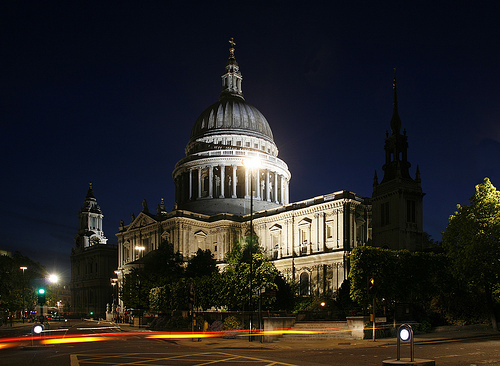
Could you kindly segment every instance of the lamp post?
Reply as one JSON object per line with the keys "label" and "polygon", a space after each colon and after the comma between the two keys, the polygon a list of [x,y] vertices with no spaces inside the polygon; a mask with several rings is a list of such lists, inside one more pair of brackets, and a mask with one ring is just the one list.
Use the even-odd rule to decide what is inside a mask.
{"label": "lamp post", "polygon": [[135,248],[139,253],[139,259],[142,258],[142,253],[144,252],[145,248],[144,246],[136,246]]}
{"label": "lamp post", "polygon": [[249,240],[250,262],[250,269],[249,292],[249,341],[252,342],[253,310],[252,292],[253,272],[253,173],[254,169],[260,166],[260,160],[254,156],[253,158],[245,159],[244,164],[246,168],[250,170],[250,236]]}
{"label": "lamp post", "polygon": [[25,320],[25,277],[24,273],[27,268],[26,266],[21,266],[20,268],[23,272],[23,278],[22,283],[23,281],[22,297],[23,303],[22,318],[23,324]]}
{"label": "lamp post", "polygon": [[117,288],[117,286],[118,278],[111,278],[112,292],[112,309],[111,313],[114,321],[116,320],[116,301],[114,300],[118,298],[117,297],[115,298],[115,288]]}

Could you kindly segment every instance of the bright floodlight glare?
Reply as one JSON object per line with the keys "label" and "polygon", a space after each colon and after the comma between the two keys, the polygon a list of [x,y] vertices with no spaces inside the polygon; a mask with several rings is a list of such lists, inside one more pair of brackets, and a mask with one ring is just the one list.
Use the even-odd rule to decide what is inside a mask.
{"label": "bright floodlight glare", "polygon": [[250,158],[244,159],[243,162],[246,167],[252,169],[256,168],[260,166],[260,159],[257,157],[252,157]]}
{"label": "bright floodlight glare", "polygon": [[136,246],[135,249],[139,251],[141,251],[145,250],[145,247],[143,246]]}
{"label": "bright floodlight glare", "polygon": [[37,334],[40,334],[43,330],[43,326],[39,324],[35,325],[33,328],[33,332]]}
{"label": "bright floodlight glare", "polygon": [[407,328],[403,328],[402,330],[401,328],[399,335],[401,340],[404,341],[408,341],[410,337],[410,333],[408,329]]}
{"label": "bright floodlight glare", "polygon": [[48,281],[51,283],[56,283],[59,281],[59,277],[55,274],[52,274],[48,277]]}

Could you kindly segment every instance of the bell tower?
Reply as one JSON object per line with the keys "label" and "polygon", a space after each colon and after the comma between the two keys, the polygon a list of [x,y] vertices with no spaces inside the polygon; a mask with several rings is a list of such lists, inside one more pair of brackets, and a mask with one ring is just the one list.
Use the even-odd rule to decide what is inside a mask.
{"label": "bell tower", "polygon": [[411,165],[407,158],[408,143],[405,129],[401,135],[401,120],[398,112],[397,89],[396,77],[394,75],[393,86],[393,113],[390,125],[391,135],[386,131],[385,147],[385,163],[382,168],[384,172],[382,180],[379,184],[376,170],[375,173],[372,198],[372,226],[373,245],[390,249],[407,249],[411,251],[417,251],[422,249],[423,229],[423,196],[425,195],[422,191],[419,167],[416,168],[415,179],[411,178],[410,171]]}
{"label": "bell tower", "polygon": [[80,210],[79,215],[79,222],[78,233],[75,239],[76,247],[84,249],[94,245],[102,244],[106,244],[107,239],[104,235],[102,226],[103,216],[101,209],[97,204],[97,202],[93,192],[92,183],[89,183],[89,188],[83,206]]}

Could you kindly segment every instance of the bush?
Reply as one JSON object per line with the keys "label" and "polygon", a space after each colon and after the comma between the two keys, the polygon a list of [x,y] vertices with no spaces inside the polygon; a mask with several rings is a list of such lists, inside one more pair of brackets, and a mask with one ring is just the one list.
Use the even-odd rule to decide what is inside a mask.
{"label": "bush", "polygon": [[223,325],[222,330],[234,330],[243,329],[241,328],[242,326],[240,321],[237,317],[233,316],[229,316],[224,320],[224,324]]}

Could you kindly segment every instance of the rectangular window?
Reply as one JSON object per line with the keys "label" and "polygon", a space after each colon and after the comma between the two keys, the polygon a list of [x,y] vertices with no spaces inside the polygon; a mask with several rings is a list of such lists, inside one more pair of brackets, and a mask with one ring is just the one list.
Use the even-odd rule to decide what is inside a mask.
{"label": "rectangular window", "polygon": [[326,230],[326,237],[328,238],[332,238],[333,236],[333,227],[332,223],[327,223]]}

